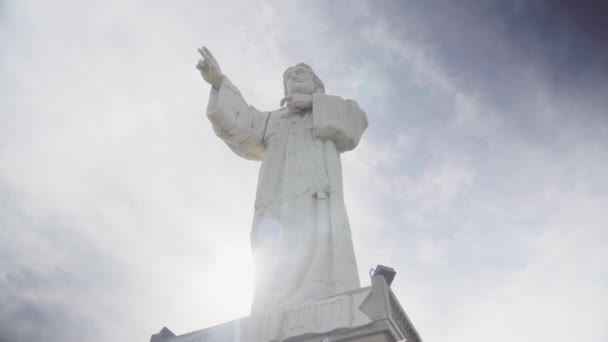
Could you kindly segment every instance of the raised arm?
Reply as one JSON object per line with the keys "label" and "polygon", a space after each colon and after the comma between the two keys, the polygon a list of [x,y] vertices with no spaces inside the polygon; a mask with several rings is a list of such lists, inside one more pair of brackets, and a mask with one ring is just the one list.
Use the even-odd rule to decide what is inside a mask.
{"label": "raised arm", "polygon": [[263,137],[269,113],[263,113],[248,105],[238,89],[222,73],[218,63],[207,47],[198,50],[204,60],[199,60],[196,66],[205,80],[212,86],[207,109],[207,117],[211,122],[216,135],[222,139],[236,154],[244,158],[254,160],[262,160],[265,150]]}

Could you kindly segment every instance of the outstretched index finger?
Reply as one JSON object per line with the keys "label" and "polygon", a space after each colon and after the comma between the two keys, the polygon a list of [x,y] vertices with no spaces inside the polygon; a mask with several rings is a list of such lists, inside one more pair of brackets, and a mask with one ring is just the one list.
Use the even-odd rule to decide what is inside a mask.
{"label": "outstretched index finger", "polygon": [[199,48],[197,50],[200,55],[205,59],[209,58],[208,57],[203,49]]}
{"label": "outstretched index finger", "polygon": [[207,54],[206,55],[212,59],[216,59],[215,58],[208,48],[204,46],[202,47],[203,51]]}
{"label": "outstretched index finger", "polygon": [[218,70],[220,69],[219,64],[218,65],[217,61],[213,55],[207,47],[204,46],[202,47],[203,51],[207,57],[206,61],[207,60],[211,67]]}

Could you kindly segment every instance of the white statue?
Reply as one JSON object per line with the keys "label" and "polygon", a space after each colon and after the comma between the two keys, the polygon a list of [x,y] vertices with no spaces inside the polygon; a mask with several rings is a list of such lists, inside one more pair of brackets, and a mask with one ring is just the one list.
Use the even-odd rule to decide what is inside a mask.
{"label": "white statue", "polygon": [[280,101],[283,108],[273,111],[260,111],[248,105],[239,91],[222,72],[217,62],[209,50],[204,47],[198,50],[203,58],[196,64],[204,79],[212,86],[207,109],[207,115],[216,134],[238,155],[246,159],[262,161],[258,182],[251,241],[255,262],[255,291],[251,314],[262,314],[282,306],[330,296],[360,287],[350,229],[344,203],[340,153],[354,149],[367,125],[366,115],[354,101],[326,95],[323,83],[308,65],[301,63],[287,69],[283,75],[285,97]]}

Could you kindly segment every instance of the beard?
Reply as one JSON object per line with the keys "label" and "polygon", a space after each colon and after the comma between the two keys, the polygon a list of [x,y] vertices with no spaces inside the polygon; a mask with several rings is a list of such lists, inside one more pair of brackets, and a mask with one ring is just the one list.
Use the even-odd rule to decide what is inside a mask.
{"label": "beard", "polygon": [[290,89],[289,94],[301,94],[310,95],[314,93],[316,89],[316,87],[313,83],[305,82],[298,82],[294,84],[293,84]]}

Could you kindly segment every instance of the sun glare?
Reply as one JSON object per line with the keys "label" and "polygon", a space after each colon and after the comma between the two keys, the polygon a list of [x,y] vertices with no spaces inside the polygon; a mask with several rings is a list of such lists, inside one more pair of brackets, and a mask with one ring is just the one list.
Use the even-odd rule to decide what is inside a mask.
{"label": "sun glare", "polygon": [[219,311],[240,316],[248,314],[253,294],[253,286],[254,282],[253,271],[253,258],[248,244],[236,244],[234,243],[221,245],[215,250],[213,260],[205,271],[206,279],[203,290],[205,294],[205,305],[212,311]]}

